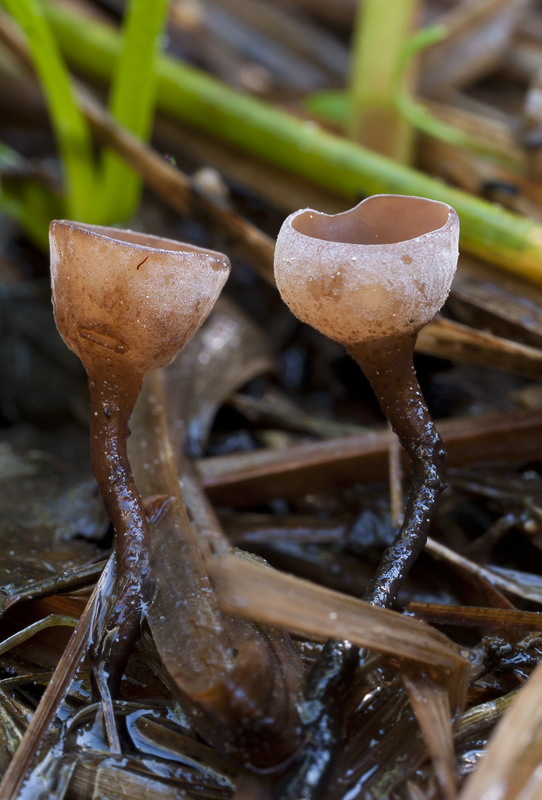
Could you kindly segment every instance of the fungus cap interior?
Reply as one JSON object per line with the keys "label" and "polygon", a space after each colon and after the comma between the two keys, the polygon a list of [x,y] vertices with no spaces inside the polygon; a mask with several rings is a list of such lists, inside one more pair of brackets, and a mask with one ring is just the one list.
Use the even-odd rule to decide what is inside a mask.
{"label": "fungus cap interior", "polygon": [[94,234],[109,240],[127,243],[139,247],[143,247],[170,252],[185,252],[203,254],[217,257],[224,261],[224,255],[209,249],[153,235],[110,227],[71,222],[60,220],[54,224],[78,229],[83,233]]}
{"label": "fungus cap interior", "polygon": [[379,245],[392,244],[416,238],[444,227],[449,219],[450,207],[440,202],[416,197],[388,195],[377,195],[367,199],[351,210],[334,215],[329,215],[308,210],[292,219],[292,228],[302,234],[313,238],[340,243],[366,245]]}

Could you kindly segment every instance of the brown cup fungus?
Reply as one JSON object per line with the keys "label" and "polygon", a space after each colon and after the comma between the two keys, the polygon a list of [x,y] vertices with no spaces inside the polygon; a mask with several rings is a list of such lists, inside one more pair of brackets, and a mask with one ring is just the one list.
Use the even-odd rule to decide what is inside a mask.
{"label": "brown cup fungus", "polygon": [[145,376],[151,370],[168,364],[197,330],[209,313],[229,274],[229,259],[220,253],[149,235],[61,220],[52,222],[50,228],[52,291],[56,324],[67,346],[79,356],[88,374],[91,401],[90,444],[92,465],[106,509],[116,531],[116,599],[114,607],[107,613],[100,641],[95,652],[95,674],[100,690],[118,690],[126,659],[137,634],[142,613],[149,598],[149,569],[148,524],[140,496],[135,485],[127,454],[128,423]]}
{"label": "brown cup fungus", "polygon": [[447,298],[457,264],[459,224],[456,212],[448,204],[417,197],[375,194],[345,213],[330,215],[306,209],[295,212],[286,219],[279,234],[275,254],[275,277],[282,297],[297,317],[346,347],[368,378],[386,415],[411,460],[412,481],[403,524],[393,543],[385,553],[366,596],[373,604],[388,605],[395,599],[400,583],[423,548],[437,499],[444,486],[442,477],[445,455],[443,444],[432,422],[419,387],[413,365],[414,346],[419,330],[433,318]]}

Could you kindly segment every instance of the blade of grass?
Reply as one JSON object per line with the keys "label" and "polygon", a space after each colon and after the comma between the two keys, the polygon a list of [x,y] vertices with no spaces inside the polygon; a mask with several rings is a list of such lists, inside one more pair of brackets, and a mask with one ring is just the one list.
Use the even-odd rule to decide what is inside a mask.
{"label": "blade of grass", "polygon": [[92,140],[89,126],[77,105],[68,72],[44,12],[41,0],[2,0],[2,2],[23,29],[28,39],[35,67],[44,92],[63,165],[67,192],[67,210],[71,218],[92,221],[94,202],[94,172]]}
{"label": "blade of grass", "polygon": [[[301,121],[262,102],[241,94],[195,68],[163,55],[157,59],[158,87],[157,103],[162,110],[181,120],[221,138],[244,150],[341,193],[351,199],[358,199],[360,194],[389,193],[419,195],[447,202],[456,208],[461,219],[462,248],[514,273],[542,283],[542,226],[428,176],[324,131],[311,122]],[[106,25],[81,17],[52,2],[47,2],[47,14],[66,59],[88,74],[109,81],[120,46],[120,35]]]}
{"label": "blade of grass", "polygon": [[[352,50],[352,65],[350,77],[350,107],[348,131],[351,139],[405,164],[410,162],[412,154],[413,136],[410,120],[402,115],[396,105],[394,94],[397,74],[397,62],[402,51],[404,42],[411,32],[419,13],[420,0],[404,0],[399,4],[392,0],[364,0],[358,7]],[[411,77],[404,68],[400,74],[401,84],[405,91]]]}
{"label": "blade of grass", "polygon": [[[154,115],[156,87],[155,58],[168,11],[169,0],[131,0],[125,15],[122,37],[122,52],[116,64],[113,79],[109,109],[114,118],[142,140],[147,141],[151,131]],[[104,172],[102,190],[103,202],[101,210],[104,222],[111,223],[128,219],[134,214],[139,202],[142,186],[141,177],[113,150],[107,149],[104,154],[103,167]]]}

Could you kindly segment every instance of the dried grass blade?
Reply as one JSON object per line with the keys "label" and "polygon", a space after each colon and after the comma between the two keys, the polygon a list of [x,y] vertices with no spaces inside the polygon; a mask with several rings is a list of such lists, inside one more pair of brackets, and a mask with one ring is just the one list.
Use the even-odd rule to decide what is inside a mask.
{"label": "dried grass blade", "polygon": [[[403,477],[403,471],[401,459],[401,454],[402,450],[400,442],[396,435],[390,435],[389,454],[389,477],[391,517],[393,526],[398,529],[402,526],[404,518]],[[387,425],[391,428],[389,421]]]}
{"label": "dried grass blade", "polygon": [[497,723],[512,704],[522,687],[521,686],[516,688],[504,695],[471,708],[465,712],[457,725],[455,733],[455,740],[457,744],[469,737],[486,730]]}
{"label": "dried grass blade", "polygon": [[[33,600],[37,598],[46,598],[51,599],[51,593],[66,591],[70,589],[77,589],[99,578],[107,562],[104,560],[99,562],[66,570],[61,575],[57,575],[37,581],[29,580],[3,588],[4,593],[0,598],[0,617],[11,607],[19,602]],[[52,612],[56,611],[51,600],[50,608]],[[70,609],[73,616],[80,616],[80,612],[77,614]]]}
{"label": "dried grass blade", "polygon": [[485,627],[535,631],[542,631],[542,614],[537,612],[495,608],[441,605],[432,603],[411,602],[408,607],[408,612],[432,624],[445,625],[459,625],[463,627]]}
{"label": "dried grass blade", "polygon": [[[516,277],[501,271],[493,270],[483,262],[466,256],[461,256],[448,304],[455,318],[461,322],[491,331],[496,335],[538,348],[542,347],[542,290]],[[542,184],[541,182],[538,206],[542,215]]]}
{"label": "dried grass blade", "polygon": [[475,329],[461,323],[439,317],[421,331],[418,337],[417,348],[420,352],[466,363],[472,363],[506,371],[526,377],[540,378],[542,371],[542,350],[506,339],[485,331]]}
{"label": "dried grass blade", "polygon": [[[336,487],[363,482],[370,483],[386,480],[389,432],[382,430],[357,435],[295,445],[284,450],[262,449],[252,452],[221,456],[199,460],[198,466],[203,478],[203,486],[216,504],[233,505],[252,505],[279,495],[289,498],[307,492],[330,491]],[[439,431],[445,442],[448,453],[448,467],[492,461],[519,462],[538,458],[542,447],[542,413],[537,410],[528,412],[500,413],[474,417],[460,417],[439,422]]]}
{"label": "dried grass blade", "polygon": [[433,667],[447,676],[451,697],[451,705],[454,712],[462,705],[464,694],[464,676],[468,666],[448,639],[420,622],[392,611],[373,606],[365,602],[319,586],[246,559],[229,555],[214,559],[209,565],[216,582],[220,603],[224,610],[261,622],[280,626],[323,642],[328,638],[347,640],[360,647]]}
{"label": "dried grass blade", "polygon": [[410,665],[403,668],[403,682],[408,692],[411,704],[415,712],[417,720],[422,730],[433,764],[436,776],[444,798],[451,800],[456,797],[458,787],[450,709],[447,688],[439,677],[430,671]]}
{"label": "dried grass blade", "polygon": [[60,626],[76,627],[77,620],[71,617],[57,614],[51,614],[46,617],[28,626],[23,630],[11,636],[0,643],[0,654],[7,652],[12,648],[32,637],[35,634],[49,627]]}
{"label": "dried grass blade", "polygon": [[97,621],[99,607],[101,600],[111,594],[113,581],[114,561],[111,556],[99,580],[60,660],[18,749],[3,778],[0,788],[0,797],[4,800],[16,800],[23,785],[29,770],[42,744],[43,739],[83,660],[91,642],[92,630]]}
{"label": "dried grass blade", "polygon": [[542,795],[542,773],[540,769],[542,758],[542,663],[534,671],[499,724],[491,738],[483,760],[469,780],[460,795],[460,800],[478,800],[491,797],[500,800],[534,800]]}
{"label": "dried grass blade", "polygon": [[[100,763],[91,760],[76,764],[70,783],[70,796],[75,797],[79,800],[93,800],[97,798],[107,798],[107,800],[124,800],[128,797],[133,800],[194,800],[194,795],[180,786],[154,776],[142,773],[133,769],[129,769],[120,762],[118,766],[111,760]],[[214,797],[217,795],[205,795]]]}
{"label": "dried grass blade", "polygon": [[173,753],[184,758],[187,764],[191,763],[205,772],[217,774],[222,782],[228,784],[230,788],[234,789],[234,780],[241,770],[237,763],[223,756],[216,751],[199,741],[189,737],[167,726],[145,716],[141,716],[135,721],[134,725],[140,737],[155,749],[155,756],[159,753],[169,754]]}
{"label": "dried grass blade", "polygon": [[510,576],[503,576],[497,572],[479,565],[441,544],[429,536],[424,550],[438,559],[442,559],[467,572],[480,577],[487,581],[491,586],[536,603],[542,604],[542,588],[533,582],[532,586],[527,586],[516,581]]}

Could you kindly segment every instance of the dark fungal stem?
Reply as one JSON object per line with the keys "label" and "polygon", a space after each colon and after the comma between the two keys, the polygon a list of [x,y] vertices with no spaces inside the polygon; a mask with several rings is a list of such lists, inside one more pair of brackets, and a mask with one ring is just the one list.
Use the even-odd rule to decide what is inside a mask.
{"label": "dark fungal stem", "polygon": [[94,653],[94,659],[98,685],[106,683],[112,695],[118,695],[125,665],[138,633],[142,613],[149,594],[149,527],[142,500],[135,484],[127,453],[127,441],[129,434],[129,419],[141,387],[141,381],[131,376],[121,381],[94,377],[89,380],[91,399],[90,445],[92,466],[107,513],[113,524],[116,534],[115,557],[116,566],[114,604],[106,613],[103,630]]}
{"label": "dark fungal stem", "polygon": [[343,705],[339,700],[344,694],[358,662],[358,649],[349,642],[330,639],[326,643],[319,657],[306,679],[302,709],[304,719],[307,742],[302,752],[274,787],[273,800],[312,800],[325,797],[330,772],[334,765],[338,745],[341,739],[343,716]]}
{"label": "dark fungal stem", "polygon": [[413,362],[416,333],[402,336],[394,336],[347,346],[350,352],[372,385],[382,410],[390,422],[411,462],[411,484],[403,524],[394,541],[384,553],[376,573],[364,597],[370,603],[388,608],[396,599],[400,586],[425,545],[433,513],[439,496],[445,487],[443,476],[446,453],[443,443],[431,419],[417,380]]}
{"label": "dark fungal stem", "polygon": [[[412,468],[411,485],[403,524],[394,541],[384,554],[374,577],[364,596],[371,604],[388,607],[394,602],[401,584],[424,546],[437,500],[445,485],[442,476],[446,453],[441,439],[433,424],[419,386],[413,364],[413,357],[416,333],[370,341],[347,348],[370,381],[381,407],[409,456]],[[347,642],[329,640],[308,677],[305,692],[305,707],[314,709],[314,717],[308,721],[307,730],[308,743],[301,756],[278,785],[277,800],[315,800],[326,796],[326,787],[341,738],[342,709],[336,698],[341,696],[341,689],[347,687],[358,663],[359,651]]]}

